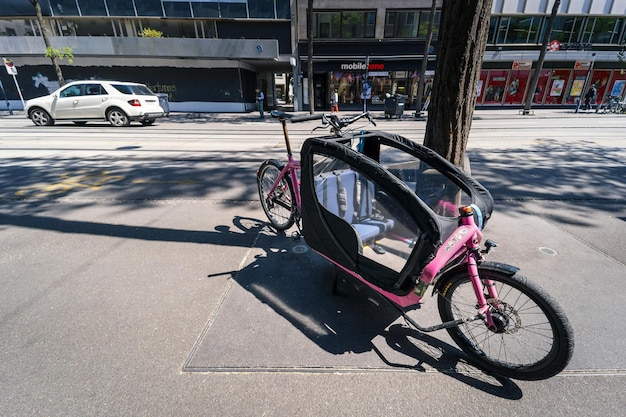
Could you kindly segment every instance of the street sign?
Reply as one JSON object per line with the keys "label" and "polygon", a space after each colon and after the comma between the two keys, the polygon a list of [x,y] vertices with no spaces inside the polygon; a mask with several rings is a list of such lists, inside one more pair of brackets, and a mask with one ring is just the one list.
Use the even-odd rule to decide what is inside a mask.
{"label": "street sign", "polygon": [[576,61],[574,67],[575,70],[588,70],[591,66],[591,61],[589,60],[578,60],[580,61]]}
{"label": "street sign", "polygon": [[532,63],[533,61],[528,60],[530,61],[515,60],[517,61],[513,61],[512,69],[515,70],[528,70],[532,68]]}
{"label": "street sign", "polygon": [[4,62],[6,70],[9,75],[17,75],[17,69],[11,59],[4,58]]}

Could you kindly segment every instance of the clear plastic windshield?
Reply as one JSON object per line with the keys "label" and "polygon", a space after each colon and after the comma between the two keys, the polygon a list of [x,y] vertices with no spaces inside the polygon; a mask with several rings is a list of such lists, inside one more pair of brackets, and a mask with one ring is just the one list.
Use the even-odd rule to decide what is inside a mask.
{"label": "clear plastic windshield", "polygon": [[319,204],[328,211],[351,225],[359,240],[362,255],[397,272],[403,269],[420,234],[418,227],[407,210],[383,189],[357,169],[335,158],[315,154],[314,161],[314,169],[315,193]]}
{"label": "clear plastic windshield", "polygon": [[396,177],[403,182],[430,208],[438,215],[447,218],[458,218],[458,207],[472,204],[471,196],[446,176],[426,163],[403,151],[382,145],[380,156],[380,164]]}

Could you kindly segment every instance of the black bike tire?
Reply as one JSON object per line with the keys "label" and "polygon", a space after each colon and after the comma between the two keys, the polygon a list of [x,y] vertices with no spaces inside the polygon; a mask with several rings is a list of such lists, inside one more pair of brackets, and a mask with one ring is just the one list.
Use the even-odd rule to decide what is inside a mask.
{"label": "black bike tire", "polygon": [[[446,329],[454,341],[470,358],[479,367],[506,377],[522,380],[540,380],[549,378],[561,372],[567,365],[572,357],[574,345],[573,331],[563,310],[541,287],[519,274],[512,274],[501,271],[479,267],[479,273],[482,279],[489,278],[498,285],[500,301],[507,303],[507,294],[518,293],[518,300],[524,296],[536,304],[547,320],[552,334],[552,344],[544,357],[532,363],[522,364],[513,364],[490,357],[487,339],[494,336],[501,339],[502,345],[505,338],[498,333],[488,330],[481,320]],[[467,284],[473,294],[467,271],[460,269],[444,279],[438,287],[442,289],[438,299],[438,308],[441,319],[445,322],[465,318],[454,314],[452,304],[449,300],[455,300],[454,294],[463,284]],[[510,335],[506,333],[500,333],[510,337],[506,340],[521,346],[526,340],[523,335],[533,336],[540,332],[530,328],[523,328],[521,334]],[[482,326],[481,342],[471,331],[472,325],[477,332],[481,330],[477,325]],[[531,350],[531,345],[524,345],[525,349]],[[517,313],[514,317],[522,320]],[[502,346],[498,347],[502,352]]]}
{"label": "black bike tire", "polygon": [[[257,177],[257,183],[261,204],[266,215],[273,227],[280,231],[289,229],[295,222],[295,213],[296,211],[294,206],[295,200],[295,195],[289,174],[288,173],[282,178],[281,182],[286,185],[289,191],[290,201],[288,209],[290,213],[286,220],[282,222],[277,221],[277,215],[272,211],[272,207],[268,205],[267,193],[264,189],[264,178],[268,173],[270,169],[277,173],[281,172],[284,167],[281,163],[275,160],[266,160],[260,166]],[[273,184],[278,175],[276,175],[269,181],[266,183]],[[286,209],[288,207],[282,207]]]}

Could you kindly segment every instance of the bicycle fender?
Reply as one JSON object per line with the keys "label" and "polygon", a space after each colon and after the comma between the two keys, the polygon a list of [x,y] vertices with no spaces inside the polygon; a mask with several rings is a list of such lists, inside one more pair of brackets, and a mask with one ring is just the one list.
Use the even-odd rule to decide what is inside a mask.
{"label": "bicycle fender", "polygon": [[258,180],[258,178],[262,167],[267,164],[271,164],[272,163],[276,165],[282,170],[284,167],[284,163],[276,159],[269,159],[262,162],[259,168],[256,172],[256,176]]}
{"label": "bicycle fender", "polygon": [[[515,275],[520,269],[514,266],[497,262],[491,262],[487,261],[482,263],[478,266],[479,272],[482,270],[495,271],[511,276]],[[440,275],[436,281],[433,290],[433,294],[436,292],[442,293],[443,289],[443,284],[451,277],[460,273],[467,272],[467,268],[466,264],[461,264],[447,270]]]}

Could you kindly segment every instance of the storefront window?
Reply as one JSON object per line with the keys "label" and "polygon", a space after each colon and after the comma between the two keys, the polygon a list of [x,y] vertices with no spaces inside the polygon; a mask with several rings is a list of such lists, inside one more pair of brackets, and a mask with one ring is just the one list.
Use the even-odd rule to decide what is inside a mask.
{"label": "storefront window", "polygon": [[483,102],[484,98],[484,92],[487,80],[488,75],[489,71],[484,70],[480,72],[480,77],[478,82],[476,96],[477,94],[476,104],[479,104]]}
{"label": "storefront window", "polygon": [[563,99],[567,83],[570,77],[571,70],[553,70],[551,75],[547,86],[548,90],[545,99],[544,104],[562,104]]}
{"label": "storefront window", "polygon": [[[533,103],[539,104],[543,103],[544,97],[546,96],[547,86],[548,81],[550,77],[551,70],[542,70],[539,76],[537,86],[534,92],[533,99]],[[532,92],[528,92],[529,95]]]}
{"label": "storefront window", "polygon": [[507,87],[508,70],[491,70],[489,75],[488,80],[484,94],[485,95],[483,103],[486,104],[501,104]]}
{"label": "storefront window", "polygon": [[611,70],[600,70],[598,71],[594,71],[591,78],[591,84],[595,85],[597,89],[597,102],[599,103],[603,102],[606,96],[607,91],[609,87],[609,83],[611,75]]}
{"label": "storefront window", "polygon": [[508,86],[505,97],[504,104],[520,104],[524,103],[525,92],[527,83],[529,78],[530,70],[511,70],[510,75]]}
{"label": "storefront window", "polygon": [[330,87],[329,91],[333,91],[337,89],[339,100],[339,104],[346,104],[361,103],[361,93],[363,78],[363,73],[345,72],[330,72]]}
{"label": "storefront window", "polygon": [[626,91],[626,74],[624,74],[619,70],[613,71],[614,78],[610,85],[610,90],[607,97],[620,98],[624,98]]}
{"label": "storefront window", "polygon": [[567,92],[564,103],[567,104],[574,104],[578,102],[582,96],[586,93],[585,86],[588,74],[588,70],[575,70],[572,75],[572,79]]}

